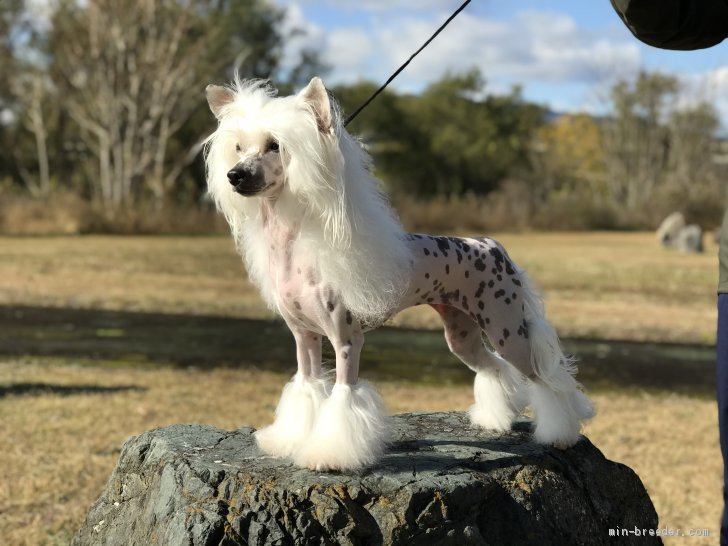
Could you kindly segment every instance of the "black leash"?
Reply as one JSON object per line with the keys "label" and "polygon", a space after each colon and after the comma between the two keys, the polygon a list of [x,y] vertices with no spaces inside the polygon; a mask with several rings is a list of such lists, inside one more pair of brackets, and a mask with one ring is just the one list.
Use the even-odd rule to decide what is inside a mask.
{"label": "black leash", "polygon": [[399,67],[379,89],[375,92],[344,121],[344,128],[365,108],[399,75],[420,52],[431,43],[450,22],[469,4],[471,0],[466,0],[435,32],[418,50],[414,52],[404,64]]}

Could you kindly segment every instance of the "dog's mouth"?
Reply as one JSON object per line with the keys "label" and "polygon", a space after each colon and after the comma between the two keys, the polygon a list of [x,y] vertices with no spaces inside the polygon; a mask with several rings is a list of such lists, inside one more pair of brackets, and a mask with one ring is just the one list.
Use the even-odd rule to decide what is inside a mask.
{"label": "dog's mouth", "polygon": [[258,186],[252,187],[248,185],[240,184],[233,187],[234,192],[245,197],[249,197],[254,196],[262,192],[267,189],[271,185],[265,184]]}

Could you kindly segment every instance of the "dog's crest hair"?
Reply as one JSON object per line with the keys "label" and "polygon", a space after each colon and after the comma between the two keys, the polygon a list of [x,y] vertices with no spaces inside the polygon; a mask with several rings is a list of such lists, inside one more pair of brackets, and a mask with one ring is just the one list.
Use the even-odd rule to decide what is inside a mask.
{"label": "dog's crest hair", "polygon": [[291,224],[300,224],[300,230],[295,244],[297,250],[314,259],[321,279],[337,289],[346,307],[362,321],[375,323],[384,320],[396,309],[408,286],[411,266],[411,254],[403,231],[376,179],[370,171],[371,161],[361,144],[344,130],[336,103],[331,99],[331,127],[322,131],[313,105],[300,95],[277,98],[275,91],[264,80],[236,80],[227,90],[231,99],[215,113],[219,121],[218,129],[206,140],[206,165],[208,177],[208,190],[230,225],[237,247],[245,259],[250,278],[260,289],[269,306],[275,310],[275,300],[268,265],[268,251],[263,234],[260,198],[242,198],[230,190],[226,174],[235,162],[236,136],[245,131],[263,131],[278,141],[285,171],[285,186],[275,206],[275,214]]}

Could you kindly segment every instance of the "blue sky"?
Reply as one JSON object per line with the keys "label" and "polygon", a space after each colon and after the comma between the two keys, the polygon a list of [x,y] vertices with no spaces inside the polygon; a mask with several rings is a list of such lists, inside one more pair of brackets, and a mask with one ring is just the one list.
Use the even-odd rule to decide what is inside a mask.
{"label": "blue sky", "polygon": [[[639,69],[657,70],[677,75],[683,83],[682,102],[686,104],[698,99],[709,99],[719,107],[724,127],[728,127],[728,42],[711,49],[693,52],[663,51],[644,45],[633,37],[613,11],[608,0],[521,0],[515,1],[473,0],[465,10],[408,68],[393,84],[399,90],[416,92],[445,73],[463,71],[476,65],[481,70],[491,91],[503,92],[515,84],[521,84],[528,99],[547,104],[557,111],[602,111],[609,87],[618,79],[633,77]],[[292,59],[297,49],[304,45],[318,48],[331,69],[325,79],[328,84],[349,83],[364,79],[382,83],[441,23],[460,4],[460,0],[306,0],[300,1],[276,0],[288,10],[287,25],[306,30],[306,35],[289,43],[288,49]]]}

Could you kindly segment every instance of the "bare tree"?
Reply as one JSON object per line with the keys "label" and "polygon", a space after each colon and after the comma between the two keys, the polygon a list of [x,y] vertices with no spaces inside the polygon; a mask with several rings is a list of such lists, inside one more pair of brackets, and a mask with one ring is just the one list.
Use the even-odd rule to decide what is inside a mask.
{"label": "bare tree", "polygon": [[[197,141],[172,161],[167,157],[170,141],[202,103],[204,86],[212,76],[231,64],[237,55],[248,48],[248,40],[258,40],[256,48],[270,46],[270,50],[259,54],[255,61],[267,67],[274,65],[278,37],[272,29],[279,13],[261,1],[181,0],[91,0],[81,3],[68,0],[61,5],[54,19],[54,26],[50,42],[55,75],[61,91],[60,101],[81,130],[81,137],[96,158],[98,175],[94,181],[95,193],[104,204],[116,207],[130,202],[143,192],[149,192],[159,203],[167,197],[184,167],[194,159],[200,147]],[[234,25],[228,18],[247,13],[248,17]],[[260,67],[248,65],[242,70],[254,72]],[[260,37],[263,28],[270,33]]]}
{"label": "bare tree", "polygon": [[713,160],[715,149],[715,135],[719,127],[719,118],[715,109],[711,104],[702,102],[691,107],[674,111],[670,117],[669,124],[671,139],[669,183],[673,190],[686,192],[697,182],[707,183],[715,173],[716,166]]}
{"label": "bare tree", "polygon": [[48,92],[48,83],[42,72],[29,68],[16,83],[15,94],[19,103],[22,104],[22,125],[33,134],[34,139],[38,176],[30,172],[22,161],[18,162],[20,175],[31,194],[35,196],[47,196],[50,190],[50,174],[48,148],[47,144],[48,138],[47,114],[44,109]]}
{"label": "bare tree", "polygon": [[668,165],[669,135],[666,122],[678,88],[678,82],[674,77],[641,72],[633,86],[623,81],[614,86],[611,97],[614,114],[604,122],[603,141],[608,172],[607,179],[610,186],[612,198],[619,204],[634,210],[644,205],[665,176]]}

